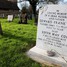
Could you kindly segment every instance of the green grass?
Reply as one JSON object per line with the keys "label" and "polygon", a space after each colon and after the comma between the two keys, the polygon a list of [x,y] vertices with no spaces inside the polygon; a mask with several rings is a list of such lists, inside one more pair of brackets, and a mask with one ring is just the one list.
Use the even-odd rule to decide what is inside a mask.
{"label": "green grass", "polygon": [[[36,42],[36,36],[37,28],[34,24],[34,20],[30,20],[29,19],[28,24],[18,24],[18,19],[16,18],[12,21],[14,22],[7,22],[7,19],[0,19],[1,25],[2,25],[3,35],[0,35],[0,67],[40,67],[42,66],[38,63],[32,60],[28,57],[27,58],[26,51],[27,51],[34,46],[35,46]],[[45,67],[47,67],[46,65]]]}

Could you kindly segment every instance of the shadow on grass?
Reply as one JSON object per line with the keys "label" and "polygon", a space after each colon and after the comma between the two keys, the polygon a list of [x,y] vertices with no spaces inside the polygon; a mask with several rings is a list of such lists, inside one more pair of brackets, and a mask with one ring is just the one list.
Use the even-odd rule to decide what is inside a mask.
{"label": "shadow on grass", "polygon": [[[24,42],[28,43],[30,47],[31,47],[35,46],[36,42],[36,41],[32,39],[34,38],[27,37],[26,39],[26,37],[14,35],[9,32],[4,32],[3,35],[3,37],[11,39],[14,39],[18,41],[19,40],[23,42]],[[23,35],[23,34],[22,33],[22,35]]]}
{"label": "shadow on grass", "polygon": [[[34,47],[35,41],[29,38],[25,38],[21,36],[13,35],[9,32],[4,32],[3,36],[1,37],[8,39],[16,39],[16,41],[19,40],[23,43],[22,41],[29,43],[28,44],[25,48],[23,45],[23,48],[20,44],[19,46],[15,45],[14,46],[10,45],[7,46],[7,44],[3,45],[5,44],[1,45],[4,46],[0,48],[1,51],[0,56],[0,67],[20,67],[18,66],[23,67],[39,67],[41,66],[37,63],[33,61],[28,57],[27,56],[25,53],[29,48],[26,48],[30,46],[31,49],[31,43],[32,45],[33,43],[32,47],[33,45]],[[12,48],[9,48],[10,47]],[[6,49],[5,50],[5,48],[6,48]],[[1,60],[1,58],[2,58],[2,59]],[[2,61],[2,62],[1,63],[1,61]],[[4,63],[3,64],[3,62],[4,62]]]}

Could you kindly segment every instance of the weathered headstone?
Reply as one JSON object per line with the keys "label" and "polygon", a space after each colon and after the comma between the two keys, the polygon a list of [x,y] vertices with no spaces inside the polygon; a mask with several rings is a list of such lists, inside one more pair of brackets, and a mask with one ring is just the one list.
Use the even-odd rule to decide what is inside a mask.
{"label": "weathered headstone", "polygon": [[[45,61],[49,63],[50,64],[55,64],[63,67],[67,67],[67,5],[48,5],[44,7],[39,10],[38,26],[37,38],[36,42],[36,46],[29,50],[27,53],[31,58],[41,63],[45,63]],[[55,54],[52,54],[53,53]]]}
{"label": "weathered headstone", "polygon": [[23,13],[25,14],[22,14],[22,22],[23,24],[27,24],[27,13]]}
{"label": "weathered headstone", "polygon": [[12,22],[13,20],[13,15],[8,15],[7,21]]}
{"label": "weathered headstone", "polygon": [[0,34],[3,35],[2,26],[1,25],[1,21],[0,23]]}

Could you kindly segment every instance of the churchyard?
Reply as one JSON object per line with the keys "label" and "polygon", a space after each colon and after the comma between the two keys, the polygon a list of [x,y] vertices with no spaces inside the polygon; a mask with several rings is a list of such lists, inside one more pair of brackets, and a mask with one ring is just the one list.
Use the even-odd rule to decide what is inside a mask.
{"label": "churchyard", "polygon": [[[18,24],[18,18],[15,18],[12,22],[8,22],[7,19],[0,19],[1,25],[2,25],[3,35],[0,35],[0,67],[41,67],[42,65],[30,59],[26,54],[27,51],[34,46],[35,46],[36,40],[36,39],[37,26],[34,25],[34,20],[28,20],[28,24]],[[45,67],[49,67],[51,66],[46,66],[45,64]]]}
{"label": "churchyard", "polygon": [[[67,31],[66,33],[67,29],[67,8],[66,10],[67,6],[65,5],[46,5],[44,8],[44,3],[39,10],[37,14],[34,8],[33,8],[34,10],[33,11],[34,17],[31,16],[30,20],[28,16],[27,9],[28,9],[30,4],[26,2],[25,1],[24,5],[22,6],[20,1],[17,2],[18,7],[20,10],[20,15],[19,13],[18,18],[13,17],[13,15],[8,15],[8,16],[7,20],[6,18],[0,18],[0,66],[3,67],[67,67]],[[22,9],[23,7],[24,6],[25,6],[24,9]],[[27,3],[27,8],[26,6]],[[31,19],[32,18],[34,19]]]}

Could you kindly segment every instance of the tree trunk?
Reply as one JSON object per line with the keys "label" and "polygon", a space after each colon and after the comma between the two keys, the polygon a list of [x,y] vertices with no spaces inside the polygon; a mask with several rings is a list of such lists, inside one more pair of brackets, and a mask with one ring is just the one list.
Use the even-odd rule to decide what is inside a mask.
{"label": "tree trunk", "polygon": [[39,24],[38,23],[38,18],[36,10],[36,5],[32,5],[34,16],[35,21],[35,25]]}
{"label": "tree trunk", "polygon": [[0,24],[0,34],[3,35],[2,27],[1,26],[1,22]]}
{"label": "tree trunk", "polygon": [[34,21],[35,19],[34,23],[35,21],[35,25],[37,25],[37,20],[36,16],[37,12],[36,14],[36,8],[37,0],[29,0],[30,4],[31,4],[34,16]]}

